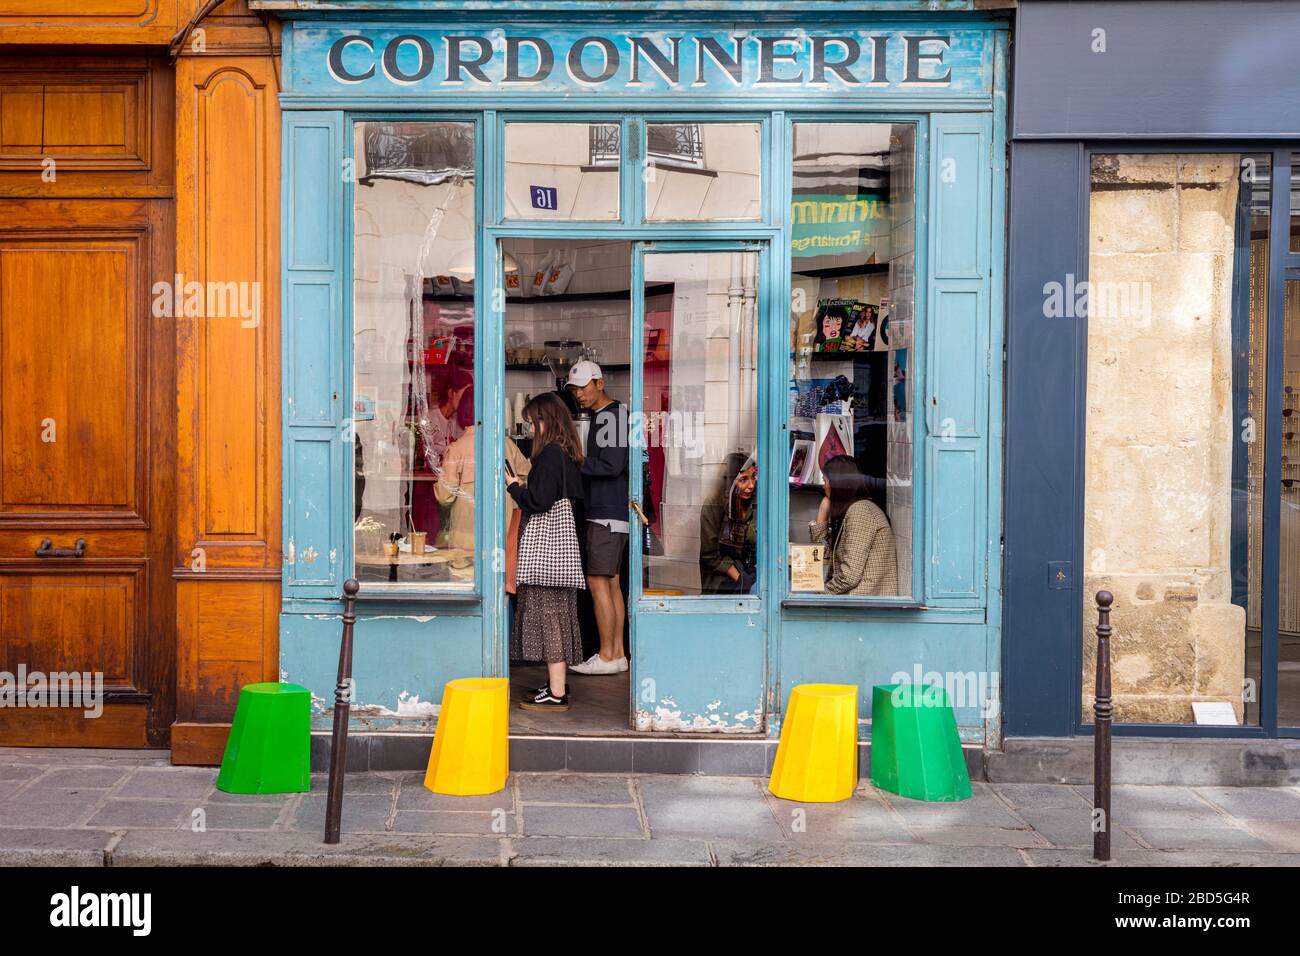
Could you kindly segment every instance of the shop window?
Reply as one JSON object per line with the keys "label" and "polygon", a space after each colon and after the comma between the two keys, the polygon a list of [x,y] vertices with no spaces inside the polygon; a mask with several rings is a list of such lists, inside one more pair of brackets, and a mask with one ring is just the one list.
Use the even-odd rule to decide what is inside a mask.
{"label": "shop window", "polygon": [[647,169],[645,179],[646,220],[654,222],[685,221],[756,221],[761,219],[761,125],[753,123],[657,124],[647,124]]}
{"label": "shop window", "polygon": [[757,451],[758,339],[758,256],[754,252],[647,253],[644,260],[645,324],[642,419],[646,434],[640,499],[649,531],[643,544],[642,594],[657,597],[735,596],[756,595],[764,561],[758,547],[760,488],[771,487],[770,478],[759,471]]}
{"label": "shop window", "polygon": [[473,589],[475,572],[474,379],[475,194],[474,125],[466,123],[359,123],[355,128],[356,183],[354,208],[353,313],[354,575],[365,585],[434,589]]}
{"label": "shop window", "polygon": [[[1274,371],[1265,368],[1269,301],[1270,155],[1226,153],[1094,155],[1091,162],[1089,262],[1086,282],[1067,275],[1045,290],[1045,321],[1086,321],[1088,335],[1083,592],[1111,591],[1119,637],[1111,650],[1115,720],[1130,723],[1258,724],[1259,720],[1262,522],[1267,388]],[[1090,597],[1083,608],[1083,719],[1091,722],[1095,669],[1095,613]],[[1300,631],[1300,579],[1283,582],[1281,630]],[[1281,554],[1300,554],[1300,522],[1283,515]],[[1283,488],[1283,511],[1296,515],[1294,491]]]}
{"label": "shop window", "polygon": [[799,123],[794,125],[791,212],[791,294],[788,483],[790,592],[802,595],[847,595],[859,599],[908,597],[913,587],[913,388],[917,355],[913,334],[915,254],[915,192],[916,130],[912,124],[862,123]]}
{"label": "shop window", "polygon": [[508,219],[533,220],[611,221],[620,219],[619,191],[620,141],[618,124],[508,122],[505,127],[505,214]]}

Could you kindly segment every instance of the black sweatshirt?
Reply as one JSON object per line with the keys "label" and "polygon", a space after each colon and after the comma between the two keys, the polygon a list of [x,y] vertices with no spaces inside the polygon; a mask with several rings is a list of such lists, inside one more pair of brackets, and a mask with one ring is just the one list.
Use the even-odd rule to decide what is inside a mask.
{"label": "black sweatshirt", "polygon": [[586,516],[587,520],[604,519],[628,521],[629,483],[628,426],[626,409],[620,402],[613,401],[594,414],[587,436],[586,457],[581,469],[585,492]]}
{"label": "black sweatshirt", "polygon": [[526,484],[516,483],[508,486],[508,491],[526,515],[540,514],[548,511],[555,502],[564,497],[571,499],[575,510],[575,520],[580,521],[583,496],[582,479],[576,464],[558,444],[547,443],[532,462]]}

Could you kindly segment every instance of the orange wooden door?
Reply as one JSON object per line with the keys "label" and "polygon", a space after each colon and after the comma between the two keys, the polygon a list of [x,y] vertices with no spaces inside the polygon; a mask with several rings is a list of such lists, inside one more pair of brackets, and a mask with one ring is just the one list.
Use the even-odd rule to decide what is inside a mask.
{"label": "orange wooden door", "polygon": [[[64,707],[47,695],[0,707],[0,745],[131,747],[164,745],[175,707],[174,587],[171,576],[174,531],[175,335],[173,318],[153,315],[153,283],[171,279],[170,203],[164,200],[0,200],[0,680],[16,681],[23,670],[31,688],[57,674],[81,674],[90,690]],[[93,692],[102,679],[103,699]]]}

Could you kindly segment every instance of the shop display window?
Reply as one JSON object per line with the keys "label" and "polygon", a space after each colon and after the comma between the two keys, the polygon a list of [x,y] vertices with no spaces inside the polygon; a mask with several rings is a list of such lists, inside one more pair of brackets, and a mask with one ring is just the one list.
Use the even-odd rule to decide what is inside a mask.
{"label": "shop display window", "polygon": [[467,591],[475,586],[474,370],[475,207],[475,125],[468,123],[408,123],[370,122],[355,125],[356,182],[354,211],[353,306],[353,472],[354,576],[366,586]]}
{"label": "shop display window", "polygon": [[[1134,153],[1092,155],[1090,172],[1088,276],[1046,291],[1046,319],[1087,322],[1087,386],[1083,546],[1085,595],[1110,590],[1123,633],[1113,652],[1114,720],[1125,723],[1250,725],[1260,721],[1263,519],[1266,496],[1281,494],[1279,723],[1298,724],[1293,673],[1300,656],[1300,516],[1293,426],[1283,417],[1282,488],[1264,487],[1268,392],[1285,375],[1282,415],[1293,405],[1300,344],[1293,321],[1298,290],[1286,285],[1286,368],[1267,368],[1272,159],[1269,153]],[[1089,599],[1083,609],[1083,719],[1091,722],[1095,669],[1095,612]]]}
{"label": "shop display window", "polygon": [[796,123],[793,127],[790,358],[788,402],[789,585],[792,594],[845,595],[860,599],[909,597],[913,587],[913,388],[917,359],[914,336],[916,127],[911,124],[847,123]]}

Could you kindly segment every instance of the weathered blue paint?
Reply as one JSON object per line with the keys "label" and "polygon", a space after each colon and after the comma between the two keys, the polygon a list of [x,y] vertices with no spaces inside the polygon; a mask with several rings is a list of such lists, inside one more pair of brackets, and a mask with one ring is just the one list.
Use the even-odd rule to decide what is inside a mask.
{"label": "weathered blue paint", "polygon": [[[492,550],[505,534],[499,469],[503,448],[502,317],[488,291],[501,283],[498,241],[505,236],[626,238],[637,242],[636,270],[645,254],[684,249],[755,248],[761,255],[759,456],[768,475],[785,473],[790,224],[787,217],[792,122],[836,120],[910,122],[918,129],[915,349],[925,357],[913,371],[914,568],[911,599],[882,599],[867,606],[826,595],[789,602],[784,538],[789,506],[782,482],[760,485],[760,540],[765,561],[759,594],[738,601],[641,599],[634,607],[633,717],[641,729],[776,733],[789,688],[804,681],[856,682],[867,717],[871,685],[918,673],[967,680],[996,695],[999,643],[1001,375],[992,351],[1001,338],[1002,211],[1006,33],[998,21],[944,17],[875,20],[846,13],[817,17],[814,31],[775,17],[747,16],[741,32],[763,35],[886,37],[887,65],[898,76],[905,34],[952,36],[951,81],[938,90],[891,83],[854,89],[829,83],[778,88],[711,77],[702,88],[675,88],[661,81],[600,92],[557,84],[525,92],[497,85],[479,90],[393,84],[381,73],[360,83],[336,83],[322,62],[330,43],[358,30],[374,37],[414,33],[429,39],[472,32],[474,18],[449,14],[412,21],[294,20],[285,33],[284,339],[285,361],[285,583],[282,628],[282,672],[328,700],[337,659],[341,583],[352,567],[350,449],[352,185],[341,172],[353,146],[352,123],[373,117],[477,122],[478,257],[476,369],[483,507],[476,509],[478,593],[455,600],[437,595],[362,609],[356,665],[359,707],[369,721],[423,727],[426,716],[401,712],[402,693],[435,702],[449,677],[504,674],[507,607]],[[756,223],[642,224],[639,165],[630,163],[621,178],[623,219],[613,224],[514,223],[503,220],[503,123],[526,109],[529,119],[599,119],[622,124],[624,142],[643,142],[645,110],[660,120],[752,119],[763,123],[763,221]],[[582,19],[589,34],[730,37],[737,5],[720,2],[685,15],[641,17],[641,26],[605,11]],[[964,698],[957,709],[964,738],[997,741],[998,710]],[[509,32],[572,39],[575,21],[520,14],[496,20]],[[415,70],[404,51],[394,63],[398,73]]]}
{"label": "weathered blue paint", "polygon": [[[392,726],[416,729],[432,727],[445,681],[480,672],[480,622],[477,613],[461,613],[443,608],[405,608],[362,612],[355,627],[353,715],[361,725],[375,729]],[[341,629],[341,615],[336,606],[283,614],[279,633],[284,678],[310,688],[314,726],[327,727],[333,705]]]}

